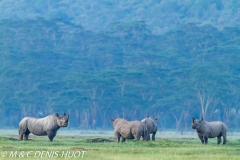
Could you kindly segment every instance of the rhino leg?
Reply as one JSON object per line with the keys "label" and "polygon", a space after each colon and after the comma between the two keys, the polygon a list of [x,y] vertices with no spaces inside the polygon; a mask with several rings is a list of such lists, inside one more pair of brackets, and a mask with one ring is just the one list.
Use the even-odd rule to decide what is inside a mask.
{"label": "rhino leg", "polygon": [[29,133],[27,134],[25,133],[24,135],[24,139],[27,140],[28,140]]}
{"label": "rhino leg", "polygon": [[126,139],[122,137],[122,142],[125,142]]}
{"label": "rhino leg", "polygon": [[19,125],[19,139],[22,140],[23,140],[23,135],[25,134],[29,134],[30,132],[27,127],[26,121],[24,121],[24,123],[23,121],[21,125]]}
{"label": "rhino leg", "polygon": [[[23,134],[22,132],[22,136],[23,136],[24,133],[24,139],[24,140],[28,140],[28,136],[30,133],[31,132],[27,129]],[[22,138],[21,136],[20,139],[21,138]],[[21,139],[21,140],[22,140],[23,139]]]}
{"label": "rhino leg", "polygon": [[22,140],[23,140],[23,133],[24,135],[23,130],[22,132],[19,128],[19,139]]}
{"label": "rhino leg", "polygon": [[19,133],[19,139],[22,140],[23,140],[23,133]]}
{"label": "rhino leg", "polygon": [[226,138],[226,134],[221,135],[223,136],[223,144],[226,144],[227,140]]}
{"label": "rhino leg", "polygon": [[143,134],[142,136],[142,140],[145,141],[149,141],[150,139],[150,135],[147,131],[146,135]]}
{"label": "rhino leg", "polygon": [[47,134],[50,142],[51,141],[52,143],[54,136],[55,138],[56,133],[55,133],[52,131],[48,131]]}
{"label": "rhino leg", "polygon": [[18,131],[19,133],[19,139],[22,140],[23,140],[23,133],[20,128],[20,126]]}
{"label": "rhino leg", "polygon": [[150,135],[149,134],[145,135],[143,133],[142,138],[143,139],[141,140],[146,141],[150,140]]}
{"label": "rhino leg", "polygon": [[218,146],[222,141],[221,138],[221,133],[217,138],[217,142]]}
{"label": "rhino leg", "polygon": [[49,141],[52,142],[53,141],[53,137],[51,135],[49,136],[48,134]]}
{"label": "rhino leg", "polygon": [[140,136],[140,138],[141,140],[141,136],[143,141],[148,141],[150,139],[150,135],[144,135]]}
{"label": "rhino leg", "polygon": [[203,137],[199,137],[200,141],[201,139],[202,144],[204,144],[204,140]]}
{"label": "rhino leg", "polygon": [[115,139],[116,137],[118,144],[120,142],[120,138],[121,136],[119,132],[115,132]]}
{"label": "rhino leg", "polygon": [[208,144],[208,137],[204,137],[204,140],[205,144]]}
{"label": "rhino leg", "polygon": [[226,141],[226,137],[223,137],[223,144],[226,144],[227,140]]}
{"label": "rhino leg", "polygon": [[153,132],[152,137],[152,141],[155,141],[155,138],[156,132]]}
{"label": "rhino leg", "polygon": [[[135,140],[139,141],[142,135],[143,134],[139,134],[137,133],[133,135],[135,139]],[[143,137],[143,139],[144,139],[144,138]]]}
{"label": "rhino leg", "polygon": [[152,134],[152,141],[155,141],[155,134]]}

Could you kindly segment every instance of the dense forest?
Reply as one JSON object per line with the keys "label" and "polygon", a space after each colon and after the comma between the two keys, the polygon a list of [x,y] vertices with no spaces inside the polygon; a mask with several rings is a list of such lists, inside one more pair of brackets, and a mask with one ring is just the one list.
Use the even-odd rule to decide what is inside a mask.
{"label": "dense forest", "polygon": [[0,119],[2,128],[17,127],[20,120],[25,116],[43,117],[49,114],[66,112],[70,113],[70,128],[95,129],[113,128],[109,117],[120,117],[130,120],[142,120],[146,115],[159,116],[158,124],[160,129],[190,130],[191,116],[198,118],[203,117],[209,121],[216,120],[223,120],[230,130],[239,130],[240,112],[240,84],[239,80],[240,76],[240,30],[239,26],[240,18],[240,2],[233,0],[211,0],[207,1],[177,0],[150,0],[141,2],[135,1],[115,1],[111,0],[99,1],[81,1],[69,0],[44,2],[40,0],[33,1],[21,0],[1,0],[0,5],[1,12],[0,19],[0,92]]}

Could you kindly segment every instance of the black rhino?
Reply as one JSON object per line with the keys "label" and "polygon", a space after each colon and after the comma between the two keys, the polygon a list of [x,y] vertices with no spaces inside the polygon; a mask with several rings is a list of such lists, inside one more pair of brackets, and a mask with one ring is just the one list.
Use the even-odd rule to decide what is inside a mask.
{"label": "black rhino", "polygon": [[22,140],[24,134],[24,139],[27,140],[30,133],[31,133],[38,136],[42,136],[47,135],[51,142],[56,135],[57,134],[57,130],[61,127],[67,127],[68,125],[69,114],[67,118],[65,112],[63,116],[59,116],[58,113],[56,113],[43,118],[27,117],[23,118],[20,122],[19,125],[19,132],[20,140]]}
{"label": "black rhino", "polygon": [[156,120],[158,120],[158,117],[153,118],[152,116],[149,117],[148,115],[146,118],[141,121],[141,122],[145,123],[146,127],[147,127],[148,135],[148,136],[147,140],[150,140],[150,134],[152,134],[152,141],[155,141],[155,136],[157,132],[158,127],[157,126]]}
{"label": "black rhino", "polygon": [[117,118],[115,119],[110,117],[111,121],[113,121],[113,125],[115,137],[117,140],[118,143],[120,141],[120,137],[122,137],[122,142],[123,142],[127,139],[136,139],[138,141],[142,136],[144,141],[147,141],[147,128],[145,124],[140,121],[126,121],[125,119]]}
{"label": "black rhino", "polygon": [[191,125],[193,129],[196,129],[199,138],[204,145],[204,143],[207,144],[208,142],[208,138],[213,138],[217,137],[217,144],[220,144],[222,140],[221,141],[221,137],[223,137],[223,144],[226,144],[227,141],[226,136],[227,132],[227,128],[225,124],[223,122],[219,121],[208,122],[202,118],[200,120],[196,120],[193,116],[192,119],[192,125]]}

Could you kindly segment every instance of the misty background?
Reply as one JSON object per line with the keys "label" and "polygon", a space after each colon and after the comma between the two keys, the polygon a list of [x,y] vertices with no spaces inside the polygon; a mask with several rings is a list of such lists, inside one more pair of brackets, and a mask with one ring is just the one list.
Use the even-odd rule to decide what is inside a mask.
{"label": "misty background", "polygon": [[112,129],[112,123],[109,118],[110,116],[124,118],[128,120],[141,120],[149,115],[159,117],[158,124],[159,130],[172,129],[183,132],[191,130],[191,119],[193,115],[197,119],[203,117],[208,121],[221,120],[226,124],[230,131],[239,131],[240,111],[240,80],[240,2],[236,0],[146,0],[142,1],[136,0],[45,0],[0,0],[0,123],[0,128],[17,128],[20,120],[25,116],[44,117],[50,114],[58,113],[62,115],[65,112],[70,114],[69,128],[86,129]]}

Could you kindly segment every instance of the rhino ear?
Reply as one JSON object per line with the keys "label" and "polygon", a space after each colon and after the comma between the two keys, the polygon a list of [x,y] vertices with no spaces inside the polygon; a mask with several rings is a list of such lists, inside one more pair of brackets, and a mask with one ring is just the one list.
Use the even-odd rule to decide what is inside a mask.
{"label": "rhino ear", "polygon": [[115,121],[115,119],[111,117],[110,118],[111,121]]}
{"label": "rhino ear", "polygon": [[146,117],[149,118],[149,116]]}
{"label": "rhino ear", "polygon": [[58,117],[59,117],[58,113],[54,114]]}
{"label": "rhino ear", "polygon": [[156,115],[155,120],[158,120],[158,116],[157,117]]}
{"label": "rhino ear", "polygon": [[201,121],[203,121],[204,120],[202,116]]}
{"label": "rhino ear", "polygon": [[193,116],[192,119],[193,124],[195,119]]}
{"label": "rhino ear", "polygon": [[66,113],[64,112],[63,116],[66,116]]}

